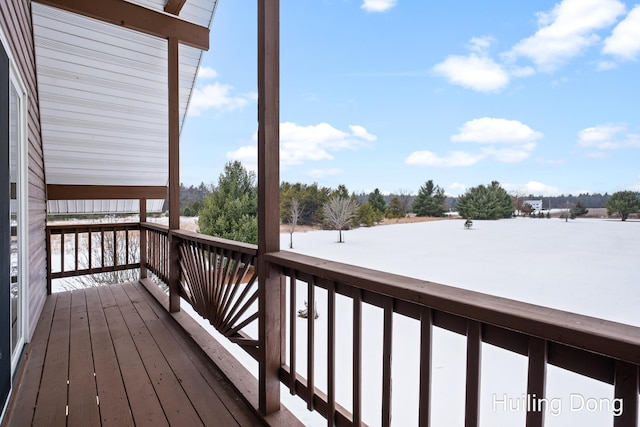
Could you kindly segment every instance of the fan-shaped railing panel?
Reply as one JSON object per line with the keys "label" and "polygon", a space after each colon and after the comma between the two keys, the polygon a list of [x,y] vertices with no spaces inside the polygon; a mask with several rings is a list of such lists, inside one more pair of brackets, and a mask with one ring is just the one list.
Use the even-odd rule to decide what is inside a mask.
{"label": "fan-shaped railing panel", "polygon": [[257,341],[242,330],[258,320],[258,289],[256,264],[257,246],[204,235],[182,230],[170,232],[172,236],[179,239],[180,293],[199,315],[208,320],[217,331],[242,347],[250,354],[255,355]]}

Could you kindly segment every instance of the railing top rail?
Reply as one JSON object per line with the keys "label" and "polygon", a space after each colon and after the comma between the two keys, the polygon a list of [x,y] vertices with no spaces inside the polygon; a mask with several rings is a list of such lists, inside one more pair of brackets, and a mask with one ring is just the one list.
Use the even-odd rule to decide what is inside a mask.
{"label": "railing top rail", "polygon": [[250,244],[216,237],[185,230],[172,230],[170,234],[177,236],[182,239],[216,247],[231,250],[250,255],[256,256],[258,249],[257,245]]}
{"label": "railing top rail", "polygon": [[169,234],[168,233],[169,229],[167,225],[148,222],[141,222],[140,224],[141,228],[146,229],[150,229]]}
{"label": "railing top rail", "polygon": [[453,314],[551,341],[560,343],[636,364],[640,364],[640,327],[615,322],[522,302],[422,280],[285,251],[265,254],[266,261],[282,267],[300,270],[312,275],[383,295]]}
{"label": "railing top rail", "polygon": [[136,222],[114,222],[110,223],[94,223],[50,224],[45,227],[51,231],[52,235],[58,232],[70,230],[78,232],[99,231],[102,229],[119,230],[129,229],[130,230],[140,228],[140,223]]}

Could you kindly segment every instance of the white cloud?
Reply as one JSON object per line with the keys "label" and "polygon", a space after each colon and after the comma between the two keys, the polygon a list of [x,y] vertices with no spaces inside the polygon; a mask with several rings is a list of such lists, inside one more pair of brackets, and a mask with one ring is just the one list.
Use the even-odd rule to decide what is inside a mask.
{"label": "white cloud", "polygon": [[221,111],[233,111],[245,107],[250,101],[254,101],[257,97],[256,93],[252,93],[237,95],[232,95],[233,86],[216,82],[212,84],[208,84],[201,87],[197,87],[193,90],[188,113],[191,116],[197,116],[207,110],[211,109]]}
{"label": "white cloud", "polygon": [[227,158],[230,160],[237,160],[241,162],[247,169],[253,171],[257,171],[257,144],[251,144],[253,145],[241,146],[238,150],[227,152]]}
{"label": "white cloud", "polygon": [[482,55],[486,54],[486,53],[490,46],[494,43],[495,39],[491,36],[483,36],[479,37],[472,37],[469,43],[469,49],[472,51]]}
{"label": "white cloud", "polygon": [[451,152],[445,156],[440,156],[430,151],[424,150],[412,152],[405,160],[405,163],[409,165],[420,166],[447,167],[462,167],[471,166],[482,160],[483,156],[479,154],[472,154],[460,151]]}
{"label": "white cloud", "polygon": [[510,144],[517,143],[527,143],[532,142],[543,137],[542,133],[533,130],[528,126],[516,120],[511,120],[498,118],[482,117],[484,118],[474,119],[465,123],[458,134],[452,136],[451,140],[455,142],[499,143],[506,143]]}
{"label": "white cloud", "polygon": [[599,42],[600,38],[595,32],[614,24],[618,16],[624,13],[625,5],[617,0],[564,0],[559,3],[549,12],[537,13],[539,28],[535,34],[517,43],[504,57],[514,59],[518,57],[526,57],[530,59],[543,71],[553,71],[570,59],[582,53],[586,48]]}
{"label": "white cloud", "polygon": [[364,0],[360,7],[368,12],[384,12],[392,8],[397,4],[397,0]]}
{"label": "white cloud", "polygon": [[457,196],[464,193],[468,187],[464,184],[456,182],[454,182],[447,187],[448,190],[447,190],[446,194],[453,196]]}
{"label": "white cloud", "polygon": [[627,127],[621,124],[603,124],[588,128],[578,132],[578,147],[592,150],[587,153],[588,157],[604,157],[604,151],[626,148],[640,148],[640,135],[629,133]]}
{"label": "white cloud", "polygon": [[365,140],[371,142],[378,140],[376,136],[369,133],[364,127],[356,125],[350,125],[349,127],[352,132],[353,136],[364,139]]}
{"label": "white cloud", "polygon": [[[368,146],[368,143],[377,139],[375,135],[369,133],[364,127],[356,125],[349,126],[351,132],[342,131],[327,123],[320,123],[316,125],[303,126],[290,122],[280,123],[280,162],[282,166],[298,165],[308,161],[333,160],[333,153],[343,150],[357,150]],[[247,163],[256,162],[257,154],[256,144],[241,147],[237,150],[226,154],[229,159],[242,161]],[[252,139],[257,140],[257,133]]]}
{"label": "white cloud", "polygon": [[523,185],[507,184],[502,185],[508,192],[513,193],[517,193],[526,196],[530,195],[537,196],[541,195],[546,196],[557,196],[562,194],[561,190],[556,187],[549,185],[536,181],[530,181]]}
{"label": "white cloud", "polygon": [[533,130],[528,126],[516,120],[484,117],[466,122],[461,128],[459,133],[451,136],[452,142],[461,142],[481,144],[480,152],[473,153],[462,151],[454,151],[444,156],[427,150],[413,152],[405,159],[405,163],[410,165],[427,166],[453,167],[470,166],[482,160],[491,159],[505,163],[515,163],[527,159],[536,148],[536,140],[543,137],[542,133]]}
{"label": "white cloud", "polygon": [[208,67],[204,66],[200,66],[197,73],[197,78],[202,79],[213,79],[217,77],[218,75],[215,69]]}
{"label": "white cloud", "polygon": [[640,5],[636,5],[627,16],[624,20],[619,23],[614,29],[611,35],[604,42],[603,53],[614,55],[625,60],[635,60],[640,53]]}
{"label": "white cloud", "polygon": [[509,76],[502,66],[495,62],[489,57],[472,53],[468,56],[450,56],[442,62],[433,67],[434,72],[446,78],[450,83],[481,92],[490,92],[499,90],[505,87],[509,84]]}

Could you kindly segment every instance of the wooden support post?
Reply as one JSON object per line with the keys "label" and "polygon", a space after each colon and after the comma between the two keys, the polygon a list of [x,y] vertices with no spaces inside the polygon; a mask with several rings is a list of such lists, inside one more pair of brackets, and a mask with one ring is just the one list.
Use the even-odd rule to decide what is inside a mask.
{"label": "wooden support post", "polygon": [[[139,235],[139,246],[140,274],[140,278],[144,279],[148,277],[147,264],[147,234],[145,230],[140,226]],[[141,224],[147,222],[147,202],[146,198],[141,198],[139,201],[139,221]]]}
{"label": "wooden support post", "polygon": [[279,22],[279,0],[258,0],[258,167],[258,266],[259,300],[259,409],[265,415],[280,410],[280,391],[279,370],[281,366],[281,303],[281,281],[278,272],[264,260],[264,254],[280,251],[279,218]]}
{"label": "wooden support post", "polygon": [[614,413],[614,427],[630,427],[638,425],[638,393],[640,392],[639,369],[637,365],[618,360],[615,364],[614,401],[612,409]]}
{"label": "wooden support post", "polygon": [[[545,340],[531,336],[529,340],[528,365],[527,395],[539,399],[545,398],[546,373],[547,363],[547,343]],[[544,411],[538,410],[536,411],[527,411],[526,418],[526,427],[544,427]]]}
{"label": "wooden support post", "polygon": [[171,37],[168,41],[168,125],[169,140],[168,149],[169,190],[168,194],[169,212],[169,312],[176,312],[180,310],[179,280],[180,276],[178,240],[170,231],[180,229],[179,202],[180,195],[179,164],[179,78],[178,52],[179,46],[177,38]]}

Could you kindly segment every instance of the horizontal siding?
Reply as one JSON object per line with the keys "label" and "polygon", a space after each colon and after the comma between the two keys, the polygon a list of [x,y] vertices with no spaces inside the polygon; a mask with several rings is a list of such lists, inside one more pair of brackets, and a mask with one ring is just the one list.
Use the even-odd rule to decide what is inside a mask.
{"label": "horizontal siding", "polygon": [[47,258],[45,242],[46,206],[46,191],[42,142],[41,137],[40,117],[35,68],[35,61],[30,4],[30,0],[13,0],[9,1],[0,1],[0,24],[9,44],[9,48],[15,61],[27,90],[28,115],[27,119],[28,157],[28,217],[29,261],[28,295],[29,327],[27,339],[31,338],[44,303],[46,292],[46,272]]}

